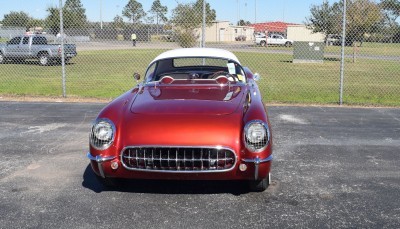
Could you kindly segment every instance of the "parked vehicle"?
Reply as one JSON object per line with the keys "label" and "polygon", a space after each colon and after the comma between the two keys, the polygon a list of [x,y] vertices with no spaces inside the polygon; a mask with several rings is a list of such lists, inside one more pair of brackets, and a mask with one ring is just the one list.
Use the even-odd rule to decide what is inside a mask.
{"label": "parked vehicle", "polygon": [[267,36],[264,34],[260,34],[255,36],[255,43],[258,45],[264,46],[269,45],[285,45],[283,46],[289,47],[293,45],[293,40],[289,40],[278,34],[272,34],[268,35],[268,39]]}
{"label": "parked vehicle", "polygon": [[336,46],[340,46],[341,44],[341,40],[342,40],[340,35],[330,34],[326,36],[326,40],[325,41],[326,45],[330,46],[334,45]]}
{"label": "parked vehicle", "polygon": [[[331,34],[327,36],[325,41],[326,45],[341,46],[342,44],[342,40],[343,40],[341,35],[331,35]],[[343,45],[348,46],[352,46],[354,41],[355,40],[351,37],[346,37],[345,44]]]}
{"label": "parked vehicle", "polygon": [[[22,61],[28,59],[38,59],[40,65],[48,65],[55,61],[61,62],[61,44],[48,44],[45,36],[39,35],[33,34],[35,35],[28,35],[18,36],[13,38],[5,44],[0,44],[0,64],[4,63],[8,60],[17,60]],[[75,44],[64,44],[65,63],[67,62],[73,57],[77,56],[76,48]]]}
{"label": "parked vehicle", "polygon": [[236,37],[235,36],[235,41],[246,41],[247,37],[244,35],[240,35]]}
{"label": "parked vehicle", "polygon": [[[218,180],[241,180],[249,184],[252,191],[264,191],[271,180],[270,175],[272,156],[272,136],[266,109],[256,82],[259,78],[258,74],[253,74],[249,68],[241,66],[236,56],[229,51],[207,48],[174,49],[161,54],[151,62],[146,72],[143,82],[119,97],[104,108],[94,121],[90,131],[89,150],[87,156],[98,179],[106,186],[115,185],[115,178],[150,179]],[[141,76],[135,72],[134,76],[138,81]]]}

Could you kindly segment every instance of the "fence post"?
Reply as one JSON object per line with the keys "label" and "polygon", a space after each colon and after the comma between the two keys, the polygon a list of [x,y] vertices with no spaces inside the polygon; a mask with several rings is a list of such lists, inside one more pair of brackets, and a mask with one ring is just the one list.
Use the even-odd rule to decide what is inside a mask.
{"label": "fence post", "polygon": [[62,94],[65,99],[66,96],[66,79],[65,64],[64,43],[64,39],[63,20],[63,15],[62,8],[63,10],[62,0],[59,0],[60,21],[60,28],[61,48],[60,46],[61,54],[62,73],[62,88],[63,94]]}
{"label": "fence post", "polygon": [[340,90],[339,101],[339,105],[342,105],[343,103],[343,97],[344,71],[345,49],[344,51],[345,46],[346,36],[346,0],[343,0],[343,10],[342,29],[342,35],[341,52],[341,56],[340,75]]}
{"label": "fence post", "polygon": [[202,36],[201,47],[204,48],[205,46],[205,36],[206,20],[206,0],[203,0],[203,10],[202,25]]}

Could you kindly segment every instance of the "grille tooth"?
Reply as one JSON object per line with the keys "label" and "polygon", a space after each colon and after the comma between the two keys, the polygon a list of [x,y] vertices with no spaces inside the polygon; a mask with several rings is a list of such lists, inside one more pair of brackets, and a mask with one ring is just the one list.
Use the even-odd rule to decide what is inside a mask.
{"label": "grille tooth", "polygon": [[215,171],[224,171],[232,169],[235,165],[236,161],[235,153],[229,149],[221,148],[187,147],[189,148],[181,147],[126,147],[121,154],[121,160],[124,167],[130,170],[160,171],[181,172],[196,171],[200,172]]}

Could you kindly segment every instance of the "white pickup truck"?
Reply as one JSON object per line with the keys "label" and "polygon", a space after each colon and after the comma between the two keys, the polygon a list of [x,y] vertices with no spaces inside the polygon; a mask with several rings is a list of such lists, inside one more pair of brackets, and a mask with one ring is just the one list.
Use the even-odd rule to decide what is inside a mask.
{"label": "white pickup truck", "polygon": [[258,45],[264,46],[269,45],[283,45],[287,47],[289,47],[293,45],[293,40],[289,40],[278,34],[272,34],[268,35],[268,39],[265,34],[260,34],[255,36],[255,43]]}
{"label": "white pickup truck", "polygon": [[[15,37],[10,40],[5,44],[0,44],[0,64],[4,63],[8,60],[21,61],[28,59],[39,59],[39,64],[43,66],[48,65],[55,61],[61,62],[62,55],[61,54],[61,44],[48,44],[46,37],[39,35],[23,35]],[[64,50],[65,62],[67,62],[73,57],[77,56],[76,48],[75,44],[64,44]]]}

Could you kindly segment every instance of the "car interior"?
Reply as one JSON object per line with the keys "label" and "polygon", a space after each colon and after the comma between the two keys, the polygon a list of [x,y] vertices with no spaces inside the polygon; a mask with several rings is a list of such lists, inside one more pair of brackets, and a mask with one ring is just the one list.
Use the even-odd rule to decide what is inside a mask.
{"label": "car interior", "polygon": [[193,84],[196,80],[199,84],[201,80],[205,80],[209,83],[216,79],[221,79],[221,77],[225,77],[232,83],[241,82],[245,82],[245,77],[243,69],[239,64],[232,61],[217,59],[203,58],[185,58],[177,59],[172,58],[168,59],[162,59],[152,64],[148,69],[145,79],[146,82],[150,82],[173,83],[171,82],[182,83],[189,81]]}

